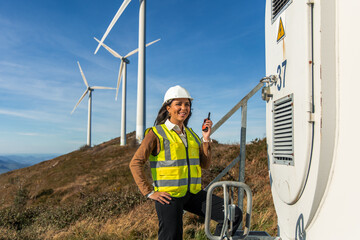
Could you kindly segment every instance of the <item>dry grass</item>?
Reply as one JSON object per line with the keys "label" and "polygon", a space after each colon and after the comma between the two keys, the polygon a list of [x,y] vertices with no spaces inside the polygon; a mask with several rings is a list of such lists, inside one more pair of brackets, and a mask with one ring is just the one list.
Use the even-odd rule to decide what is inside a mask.
{"label": "dry grass", "polygon": [[[18,170],[0,175],[0,185],[3,189],[0,193],[0,239],[92,239],[96,240],[105,239],[157,239],[158,222],[153,202],[148,200],[141,196],[133,180],[128,167],[129,162],[137,148],[133,132],[128,137],[129,146],[123,147],[119,146],[119,138],[110,141],[91,148],[83,148],[73,152],[28,168]],[[267,164],[266,140],[254,140],[247,148],[246,171],[246,182],[251,188],[253,192],[253,202],[252,229],[267,231],[272,235],[276,235],[276,217],[271,196]],[[213,160],[212,167],[208,170],[203,171],[203,184],[206,185],[239,154],[239,145],[212,144]],[[205,239],[203,219],[188,213],[184,217],[184,239]],[[238,180],[238,170],[236,165],[222,180]],[[14,208],[15,198],[17,203],[22,208]],[[216,223],[212,223],[213,229]]]}

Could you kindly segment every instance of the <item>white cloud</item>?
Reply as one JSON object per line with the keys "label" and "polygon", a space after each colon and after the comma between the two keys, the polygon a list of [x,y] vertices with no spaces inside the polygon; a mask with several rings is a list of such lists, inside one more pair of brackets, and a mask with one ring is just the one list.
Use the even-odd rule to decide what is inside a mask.
{"label": "white cloud", "polygon": [[2,65],[6,67],[17,68],[26,68],[24,65],[12,62],[4,61],[0,61],[0,65]]}
{"label": "white cloud", "polygon": [[39,133],[29,132],[19,132],[16,134],[23,136],[39,136],[40,134]]}
{"label": "white cloud", "polygon": [[10,110],[0,109],[0,114],[5,115],[18,117],[22,118],[35,119],[39,119],[39,115],[33,113],[25,112],[19,112]]}
{"label": "white cloud", "polygon": [[68,115],[63,116],[63,114],[45,112],[45,111],[26,110],[22,110],[16,109],[17,110],[10,109],[12,110],[6,109],[0,109],[0,115],[3,115],[16,117],[28,119],[50,123],[62,123],[68,119],[70,119]]}

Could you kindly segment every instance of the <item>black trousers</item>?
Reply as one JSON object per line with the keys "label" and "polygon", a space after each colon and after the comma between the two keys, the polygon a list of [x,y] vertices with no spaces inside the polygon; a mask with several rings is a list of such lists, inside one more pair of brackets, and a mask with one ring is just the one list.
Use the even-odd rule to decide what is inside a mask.
{"label": "black trousers", "polygon": [[[202,190],[196,194],[188,193],[183,197],[179,198],[173,197],[169,204],[162,204],[156,201],[155,205],[159,221],[158,240],[182,240],[183,234],[183,210],[193,213],[199,216],[205,217],[206,207],[206,191]],[[223,225],[224,217],[223,206],[224,200],[217,196],[213,195],[212,200],[212,204],[211,219],[216,221],[218,223],[216,227],[215,235],[219,236]],[[234,233],[240,224],[242,219],[242,214],[241,210],[237,206],[235,213]]]}

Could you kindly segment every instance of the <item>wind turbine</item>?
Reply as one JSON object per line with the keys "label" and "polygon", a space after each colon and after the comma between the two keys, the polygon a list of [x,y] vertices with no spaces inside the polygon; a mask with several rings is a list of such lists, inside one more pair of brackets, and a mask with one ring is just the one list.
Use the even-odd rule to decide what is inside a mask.
{"label": "wind turbine", "polygon": [[[145,44],[146,20],[145,15],[146,17],[146,0],[140,0],[139,15],[139,45],[138,50],[139,48],[138,67],[138,75],[137,98],[137,110],[136,133],[136,138],[140,143],[144,137],[146,108],[145,110],[145,83],[146,77],[145,79],[146,74],[145,70]],[[113,19],[107,29],[94,53],[95,55],[103,42],[120,16],[131,1],[132,0],[124,0],[124,1],[115,15]]]}
{"label": "wind turbine", "polygon": [[94,91],[94,89],[116,89],[114,88],[108,87],[96,86],[90,87],[85,77],[79,62],[77,62],[81,74],[84,82],[86,86],[86,90],[85,91],[73,109],[71,113],[72,114],[75,110],[84,97],[89,93],[88,106],[88,120],[87,139],[87,146],[91,146],[91,121],[92,103],[92,91]]}
{"label": "wind turbine", "polygon": [[[97,38],[93,38],[98,42],[115,57],[120,59],[120,65],[117,84],[115,101],[117,98],[121,79],[121,75],[123,77],[122,94],[122,107],[121,128],[121,140],[120,145],[122,146],[126,145],[126,90],[127,70],[127,66],[130,62],[127,58],[138,52],[138,49],[133,50],[123,57],[115,51],[105,44],[100,42]],[[159,41],[161,39],[157,39],[157,40],[151,42],[147,44],[146,43],[146,47],[151,45]]]}

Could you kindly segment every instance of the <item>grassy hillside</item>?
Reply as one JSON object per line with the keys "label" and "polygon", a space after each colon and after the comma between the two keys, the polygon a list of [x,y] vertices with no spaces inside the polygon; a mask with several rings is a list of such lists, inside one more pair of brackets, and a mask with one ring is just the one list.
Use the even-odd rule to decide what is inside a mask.
{"label": "grassy hillside", "polygon": [[[85,147],[65,155],[38,164],[27,168],[17,170],[0,175],[0,239],[156,239],[157,233],[157,218],[153,202],[142,196],[134,182],[128,167],[129,162],[137,148],[134,140],[135,134],[131,132],[128,136],[128,146],[123,147],[119,146],[119,138],[101,144],[90,148]],[[267,163],[266,144],[265,140],[256,140],[247,146],[246,175],[246,182],[253,190],[253,207],[252,230],[264,230],[272,234],[276,234],[276,215],[274,211],[270,190]],[[211,169],[203,171],[203,183],[205,187],[230,162],[239,154],[239,146],[219,144],[215,142],[212,146],[213,156],[213,163]],[[203,219],[186,212],[184,219],[184,227],[185,239],[206,239],[204,232]],[[236,180],[238,176],[238,170],[235,166],[222,180]]]}

